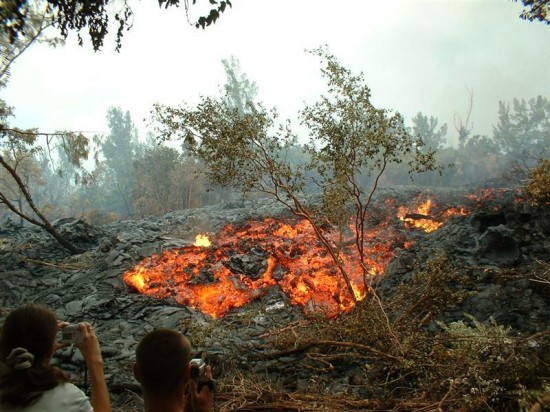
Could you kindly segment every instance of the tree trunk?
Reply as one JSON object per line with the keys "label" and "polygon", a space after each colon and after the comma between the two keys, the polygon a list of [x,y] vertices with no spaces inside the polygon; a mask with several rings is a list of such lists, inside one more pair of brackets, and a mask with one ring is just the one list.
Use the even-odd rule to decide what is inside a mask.
{"label": "tree trunk", "polygon": [[42,228],[52,235],[60,245],[67,249],[72,254],[80,254],[85,250],[78,248],[65,238],[53,227],[49,221],[40,211],[36,206],[28,189],[21,179],[14,168],[12,168],[0,155],[0,163],[10,174],[17,184],[27,203],[32,210],[40,220],[37,220],[25,214],[21,211],[9,200],[0,192],[0,200],[13,212],[23,219]]}
{"label": "tree trunk", "polygon": [[73,255],[79,254],[85,251],[77,247],[65,238],[51,225],[49,221],[45,220],[44,219],[44,223],[40,226],[54,237],[59,244],[69,251]]}

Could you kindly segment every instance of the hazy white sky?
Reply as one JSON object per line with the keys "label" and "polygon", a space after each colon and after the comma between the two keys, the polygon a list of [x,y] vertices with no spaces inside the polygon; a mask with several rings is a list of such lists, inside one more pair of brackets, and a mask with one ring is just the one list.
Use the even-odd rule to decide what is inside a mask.
{"label": "hazy white sky", "polygon": [[159,9],[157,0],[131,2],[135,14],[134,27],[124,35],[121,53],[114,52],[114,41],[107,41],[103,51],[94,53],[89,42],[83,47],[76,46],[76,35],[71,35],[66,46],[54,49],[38,44],[26,52],[14,65],[11,78],[1,97],[15,108],[16,117],[11,124],[20,127],[37,127],[46,132],[65,129],[105,133],[107,129],[105,118],[108,107],[117,106],[129,110],[142,135],[153,103],[175,104],[184,101],[195,103],[200,95],[217,94],[225,79],[221,60],[234,55],[240,60],[243,71],[258,85],[260,98],[269,106],[276,106],[283,117],[292,117],[308,102],[312,102],[322,93],[324,84],[320,75],[318,59],[304,52],[325,43],[341,63],[355,72],[363,72],[377,106],[400,111],[409,121],[418,111],[435,116],[449,127],[448,136],[454,140],[453,114],[458,112],[464,116],[468,103],[468,89],[473,90],[474,102],[472,117],[474,133],[490,135],[497,120],[498,100],[509,102],[515,97],[529,99],[538,95],[550,98],[550,27],[539,22],[527,22],[519,19],[521,5],[508,0],[320,0],[232,0],[233,8],[226,11],[215,25],[204,30],[197,30],[187,22],[183,8]]}

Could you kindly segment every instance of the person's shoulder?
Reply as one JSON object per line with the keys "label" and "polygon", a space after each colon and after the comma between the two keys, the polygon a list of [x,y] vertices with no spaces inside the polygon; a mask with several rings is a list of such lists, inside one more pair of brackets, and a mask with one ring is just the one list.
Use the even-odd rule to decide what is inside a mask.
{"label": "person's shoulder", "polygon": [[48,401],[48,403],[60,405],[64,411],[73,411],[84,412],[93,411],[88,398],[84,392],[75,385],[71,383],[61,383],[51,390],[44,393],[43,397],[44,401]]}
{"label": "person's shoulder", "polygon": [[53,397],[61,397],[74,395],[82,393],[85,396],[82,390],[72,383],[66,382],[62,382],[53,388],[44,392],[42,396]]}
{"label": "person's shoulder", "polygon": [[61,411],[66,412],[94,412],[88,398],[83,391],[71,383],[61,383],[49,390],[45,391],[37,402],[24,408],[7,408],[0,405],[0,412],[57,412]]}

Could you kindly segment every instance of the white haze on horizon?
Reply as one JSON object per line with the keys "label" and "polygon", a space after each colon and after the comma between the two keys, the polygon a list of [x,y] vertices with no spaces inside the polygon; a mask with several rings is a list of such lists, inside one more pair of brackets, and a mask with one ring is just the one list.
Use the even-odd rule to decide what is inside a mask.
{"label": "white haze on horizon", "polygon": [[76,46],[76,36],[72,33],[66,45],[55,49],[36,44],[15,62],[10,80],[1,97],[14,107],[16,116],[11,122],[16,127],[38,127],[41,131],[74,130],[107,134],[106,115],[108,107],[117,106],[130,112],[143,138],[153,103],[177,104],[183,101],[193,104],[203,95],[217,94],[225,80],[221,60],[234,56],[238,58],[244,73],[258,85],[260,99],[268,106],[276,106],[282,118],[295,116],[305,102],[312,103],[325,90],[318,59],[304,51],[326,44],[343,65],[356,73],[363,72],[377,106],[402,112],[408,123],[419,111],[448,125],[448,140],[455,140],[453,117],[456,112],[463,116],[468,105],[468,90],[473,90],[474,102],[471,120],[474,134],[491,135],[497,116],[499,100],[511,103],[513,98],[528,99],[541,95],[550,99],[550,27],[539,22],[527,22],[519,19],[521,5],[507,0],[484,1],[450,0],[391,0],[387,1],[355,0],[330,1],[326,0],[233,0],[233,8],[227,9],[216,24],[204,30],[198,30],[187,23],[183,7],[160,10],[156,1],[134,3],[134,27],[124,35],[121,53],[114,52],[115,42],[108,38],[102,51],[95,54],[86,38],[84,47]]}

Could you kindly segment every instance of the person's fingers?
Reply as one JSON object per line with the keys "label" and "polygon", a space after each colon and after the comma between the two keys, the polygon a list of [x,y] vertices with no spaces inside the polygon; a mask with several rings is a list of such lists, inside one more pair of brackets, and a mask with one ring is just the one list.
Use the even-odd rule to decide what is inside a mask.
{"label": "person's fingers", "polygon": [[191,412],[192,410],[192,403],[190,391],[189,385],[187,388],[187,393],[185,394],[184,403],[184,412]]}
{"label": "person's fingers", "polygon": [[95,333],[93,327],[90,323],[85,322],[81,322],[79,325],[82,333],[84,337],[93,336],[95,336]]}
{"label": "person's fingers", "polygon": [[94,332],[93,327],[90,323],[85,322],[81,322],[79,325],[81,333],[81,336],[75,344],[79,349],[88,365],[91,362],[102,361],[100,346],[97,337]]}
{"label": "person's fingers", "polygon": [[70,323],[65,321],[57,320],[57,323],[58,329],[62,329],[69,325]]}
{"label": "person's fingers", "polygon": [[188,382],[188,392],[191,397],[191,399],[198,394],[198,388],[197,381],[194,379],[190,379]]}
{"label": "person's fingers", "polygon": [[205,372],[204,374],[206,379],[209,380],[213,379],[211,366],[209,365],[208,364],[205,368]]}
{"label": "person's fingers", "polygon": [[88,331],[86,324],[87,323],[82,322],[78,324],[81,332],[83,336],[86,336]]}

